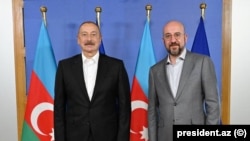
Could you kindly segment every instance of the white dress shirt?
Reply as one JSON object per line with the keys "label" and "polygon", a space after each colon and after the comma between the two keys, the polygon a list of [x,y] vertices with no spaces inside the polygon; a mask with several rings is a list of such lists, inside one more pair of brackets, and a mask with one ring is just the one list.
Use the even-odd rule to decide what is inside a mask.
{"label": "white dress shirt", "polygon": [[184,61],[186,54],[186,50],[184,47],[184,49],[180,56],[176,59],[176,63],[175,64],[171,64],[169,57],[168,58],[167,63],[168,61],[167,66],[167,73],[170,86],[174,97],[176,97],[177,92],[179,84],[181,74]]}
{"label": "white dress shirt", "polygon": [[82,52],[83,65],[84,77],[84,78],[88,94],[90,100],[92,99],[93,93],[94,88],[96,79],[97,71],[98,62],[99,58],[99,51],[96,55],[91,58],[86,58],[83,54]]}

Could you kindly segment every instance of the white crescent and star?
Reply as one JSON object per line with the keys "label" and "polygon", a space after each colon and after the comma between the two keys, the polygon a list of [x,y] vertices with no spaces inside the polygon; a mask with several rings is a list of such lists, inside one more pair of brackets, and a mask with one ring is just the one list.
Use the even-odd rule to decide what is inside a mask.
{"label": "white crescent and star", "polygon": [[[133,112],[135,110],[140,108],[146,110],[147,110],[148,106],[149,105],[145,102],[140,100],[135,100],[131,102],[131,107],[132,107],[131,111]],[[145,139],[147,141],[148,140],[147,133],[147,127],[146,129],[143,125],[143,131],[140,132],[142,136],[141,139]],[[130,128],[130,132],[134,134],[137,134],[137,132],[136,132],[131,129]]]}
{"label": "white crescent and star", "polygon": [[148,104],[146,102],[139,100],[134,100],[134,102],[133,100],[131,104],[132,108],[131,110],[133,111],[140,108],[147,110]]}
{"label": "white crescent and star", "polygon": [[42,102],[35,106],[31,113],[31,124],[35,131],[40,134],[45,136],[47,135],[43,133],[39,128],[37,122],[39,117],[41,113],[48,110],[53,111],[53,104],[51,103],[46,102]]}

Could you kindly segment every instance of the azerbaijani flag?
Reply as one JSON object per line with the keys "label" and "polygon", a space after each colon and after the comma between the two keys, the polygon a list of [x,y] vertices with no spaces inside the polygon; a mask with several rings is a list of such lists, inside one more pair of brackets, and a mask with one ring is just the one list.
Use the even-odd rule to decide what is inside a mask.
{"label": "azerbaijani flag", "polygon": [[135,74],[133,78],[131,94],[131,104],[132,108],[131,119],[130,140],[131,141],[147,141],[148,139],[148,122],[147,118],[148,96],[148,87],[149,71],[150,67],[156,63],[151,37],[151,35],[149,25],[149,20],[147,20],[145,24],[143,35],[141,42],[141,44],[137,60]]}
{"label": "azerbaijani flag", "polygon": [[53,113],[53,109],[54,87],[56,70],[57,66],[49,36],[44,22],[42,22],[36,50],[33,69],[31,75],[31,79],[29,88],[28,92],[26,108],[22,132],[22,141],[54,141],[54,134]]}

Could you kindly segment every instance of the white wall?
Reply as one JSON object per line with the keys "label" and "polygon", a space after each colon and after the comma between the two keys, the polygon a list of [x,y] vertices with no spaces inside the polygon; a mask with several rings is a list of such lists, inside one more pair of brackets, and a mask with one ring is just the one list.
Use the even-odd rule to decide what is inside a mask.
{"label": "white wall", "polygon": [[250,0],[233,0],[232,7],[232,38],[231,63],[231,105],[230,124],[250,124],[250,47],[249,43],[250,39],[250,14],[249,10]]}
{"label": "white wall", "polygon": [[0,66],[1,64],[0,71],[0,141],[17,141],[18,137],[17,130],[17,124],[16,101],[16,94],[15,77],[14,54],[13,31],[13,27],[12,4],[12,0],[0,0],[0,10],[1,8],[0,17],[1,21],[0,32]]}

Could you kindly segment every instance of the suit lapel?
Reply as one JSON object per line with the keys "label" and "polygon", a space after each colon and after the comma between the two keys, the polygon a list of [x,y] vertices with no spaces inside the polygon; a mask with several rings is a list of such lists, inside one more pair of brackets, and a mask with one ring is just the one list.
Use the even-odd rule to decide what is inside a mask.
{"label": "suit lapel", "polygon": [[105,75],[106,73],[107,75],[107,68],[109,68],[109,66],[106,66],[109,64],[105,63],[106,61],[105,56],[100,54],[98,63],[97,74],[94,88],[93,93],[92,100],[90,101],[93,101],[96,96],[96,92],[99,87],[100,89],[105,81],[104,79]]}
{"label": "suit lapel", "polygon": [[75,78],[77,82],[78,80],[78,85],[79,83],[81,90],[84,92],[82,92],[87,99],[89,99],[87,91],[86,86],[84,79],[83,70],[83,65],[81,53],[80,55],[76,56],[75,60],[72,60],[75,62],[71,63],[74,65],[72,65],[73,75],[75,75]]}
{"label": "suit lapel", "polygon": [[[168,55],[162,62],[161,69],[159,69],[158,75],[158,79],[160,82],[160,84],[165,84],[166,88],[166,89],[162,91],[168,91],[167,93],[171,95],[172,98],[173,96],[170,86],[169,81],[169,79],[167,73],[167,61]],[[166,79],[163,79],[164,78]]]}
{"label": "suit lapel", "polygon": [[185,85],[188,81],[188,79],[193,68],[194,64],[192,60],[192,57],[188,51],[187,52],[184,62],[183,67],[183,68],[180,79],[178,88],[176,96],[176,99],[178,99],[178,98],[181,94]]}

